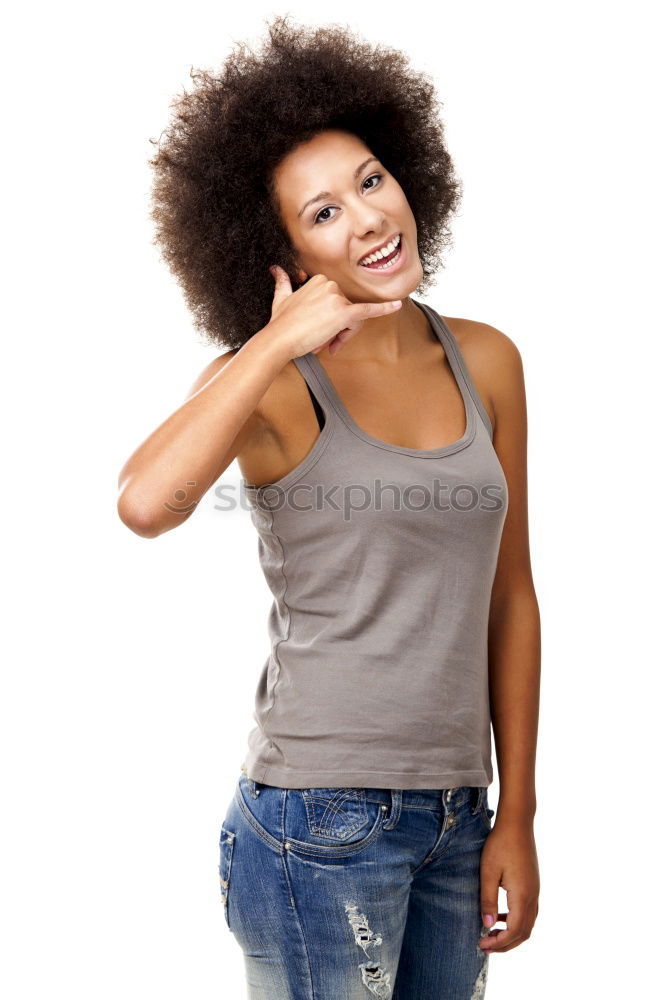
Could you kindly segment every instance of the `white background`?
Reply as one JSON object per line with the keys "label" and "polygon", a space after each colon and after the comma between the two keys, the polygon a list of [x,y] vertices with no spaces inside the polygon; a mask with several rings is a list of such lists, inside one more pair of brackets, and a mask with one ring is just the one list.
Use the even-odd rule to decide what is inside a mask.
{"label": "white background", "polygon": [[[35,4],[6,15],[2,57],[3,355],[5,647],[0,714],[2,760],[2,990],[11,999],[65,996],[70,1000],[244,997],[242,954],[224,925],[217,870],[219,830],[244,758],[257,681],[268,647],[266,624],[270,596],[258,565],[256,535],[247,512],[221,513],[212,489],[182,528],[149,541],[132,534],[116,516],[117,473],[130,453],[180,404],[199,371],[218,353],[197,336],[179,290],[154,248],[148,214],[150,142],[166,124],[169,100],[189,84],[190,67],[219,67],[235,41],[263,36],[263,18],[290,11],[300,23],[346,22],[367,38],[404,48],[414,66],[432,73],[445,106],[446,137],[465,191],[446,268],[426,300],[441,313],[489,322],[511,336],[523,355],[529,403],[530,518],[533,568],[542,617],[543,665],[536,827],[542,882],[539,918],[528,943],[491,959],[488,1000],[655,994],[661,979],[663,796],[662,530],[664,177],[662,48],[654,4],[489,2],[392,5],[296,3],[287,8],[261,4],[141,2]],[[235,463],[221,481],[238,484]]]}

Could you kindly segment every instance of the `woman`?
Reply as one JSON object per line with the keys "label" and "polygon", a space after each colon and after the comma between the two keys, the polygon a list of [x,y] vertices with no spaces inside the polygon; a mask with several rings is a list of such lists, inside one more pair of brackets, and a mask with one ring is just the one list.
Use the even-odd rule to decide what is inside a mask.
{"label": "woman", "polygon": [[[484,996],[490,952],[507,952],[529,937],[538,909],[539,874],[533,831],[539,675],[539,613],[531,576],[527,518],[525,394],[520,355],[510,338],[484,323],[443,317],[411,294],[432,282],[460,194],[428,77],[410,70],[402,53],[362,42],[338,26],[295,30],[278,17],[258,53],[239,48],[218,76],[197,73],[195,89],[175,102],[173,119],[156,153],[153,214],[162,253],[182,285],[198,326],[212,342],[227,348],[197,379],[183,404],[131,456],[120,475],[119,517],[135,532],[151,538],[181,524],[233,460],[239,461],[264,571],[275,598],[270,618],[271,647],[259,683],[248,752],[221,828],[219,874],[226,923],[243,949],[251,998],[478,998]],[[495,826],[486,793],[492,780],[491,721],[501,786]],[[506,888],[509,913],[498,913],[498,887]]]}

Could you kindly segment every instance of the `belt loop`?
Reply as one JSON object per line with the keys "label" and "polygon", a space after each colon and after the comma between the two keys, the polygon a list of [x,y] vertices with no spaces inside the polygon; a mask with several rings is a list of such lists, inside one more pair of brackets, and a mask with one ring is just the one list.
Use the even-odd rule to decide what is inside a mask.
{"label": "belt loop", "polygon": [[384,824],[384,829],[389,830],[394,828],[397,824],[400,818],[402,805],[402,789],[391,789],[391,809],[388,818]]}
{"label": "belt loop", "polygon": [[454,792],[457,791],[457,787],[451,787],[453,788],[443,789],[441,799],[445,809],[448,813],[448,807],[451,801]]}

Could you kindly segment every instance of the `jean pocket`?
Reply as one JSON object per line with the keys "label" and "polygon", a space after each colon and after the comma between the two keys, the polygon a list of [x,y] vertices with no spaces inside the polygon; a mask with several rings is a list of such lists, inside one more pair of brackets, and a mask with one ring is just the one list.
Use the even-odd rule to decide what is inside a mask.
{"label": "jean pocket", "polygon": [[349,858],[356,856],[369,847],[381,836],[387,818],[386,805],[377,803],[368,804],[365,789],[347,788],[314,788],[297,790],[290,792],[296,807],[288,810],[288,820],[286,834],[290,852],[297,854],[303,859],[316,858],[321,861]]}
{"label": "jean pocket", "polygon": [[229,908],[229,892],[231,880],[232,863],[235,837],[236,835],[223,826],[220,833],[219,858],[219,873],[221,897],[224,908],[225,920],[230,929]]}
{"label": "jean pocket", "polygon": [[368,813],[365,789],[360,788],[341,788],[313,788],[301,790],[301,794],[306,811],[308,831],[312,836],[335,843],[346,843],[368,824]]}

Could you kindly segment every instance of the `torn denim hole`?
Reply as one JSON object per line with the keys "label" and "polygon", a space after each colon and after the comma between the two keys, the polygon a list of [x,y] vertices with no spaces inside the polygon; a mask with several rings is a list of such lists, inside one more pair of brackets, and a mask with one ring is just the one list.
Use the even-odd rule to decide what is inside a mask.
{"label": "torn denim hole", "polygon": [[[477,955],[483,958],[483,962],[476,980],[470,1000],[484,1000],[487,981],[489,962],[489,954],[477,944]],[[482,925],[480,937],[485,937],[489,935],[490,929],[484,925]]]}
{"label": "torn denim hole", "polygon": [[[485,937],[489,935],[491,929],[482,924],[480,932],[480,937]],[[482,957],[489,958],[488,953],[477,944],[477,956]]]}
{"label": "torn denim hole", "polygon": [[[372,995],[383,1000],[389,1000],[391,993],[390,974],[374,961],[359,964],[363,983]],[[359,913],[357,904],[345,904],[349,922],[352,927],[357,945],[362,948],[368,957],[368,947],[378,947],[382,942],[382,938],[370,930],[366,914]]]}
{"label": "torn denim hole", "polygon": [[370,931],[366,915],[358,913],[358,906],[355,904],[346,904],[345,907],[348,915],[348,919],[354,931],[356,943],[368,954],[368,947],[381,945],[382,941],[381,936],[377,935]]}
{"label": "torn denim hole", "polygon": [[363,983],[368,989],[371,994],[381,1000],[388,1000],[391,996],[390,975],[377,964],[368,963],[358,966],[361,970]]}
{"label": "torn denim hole", "polygon": [[489,955],[485,953],[483,962],[475,983],[472,995],[470,1000],[484,1000],[488,975],[489,959]]}

